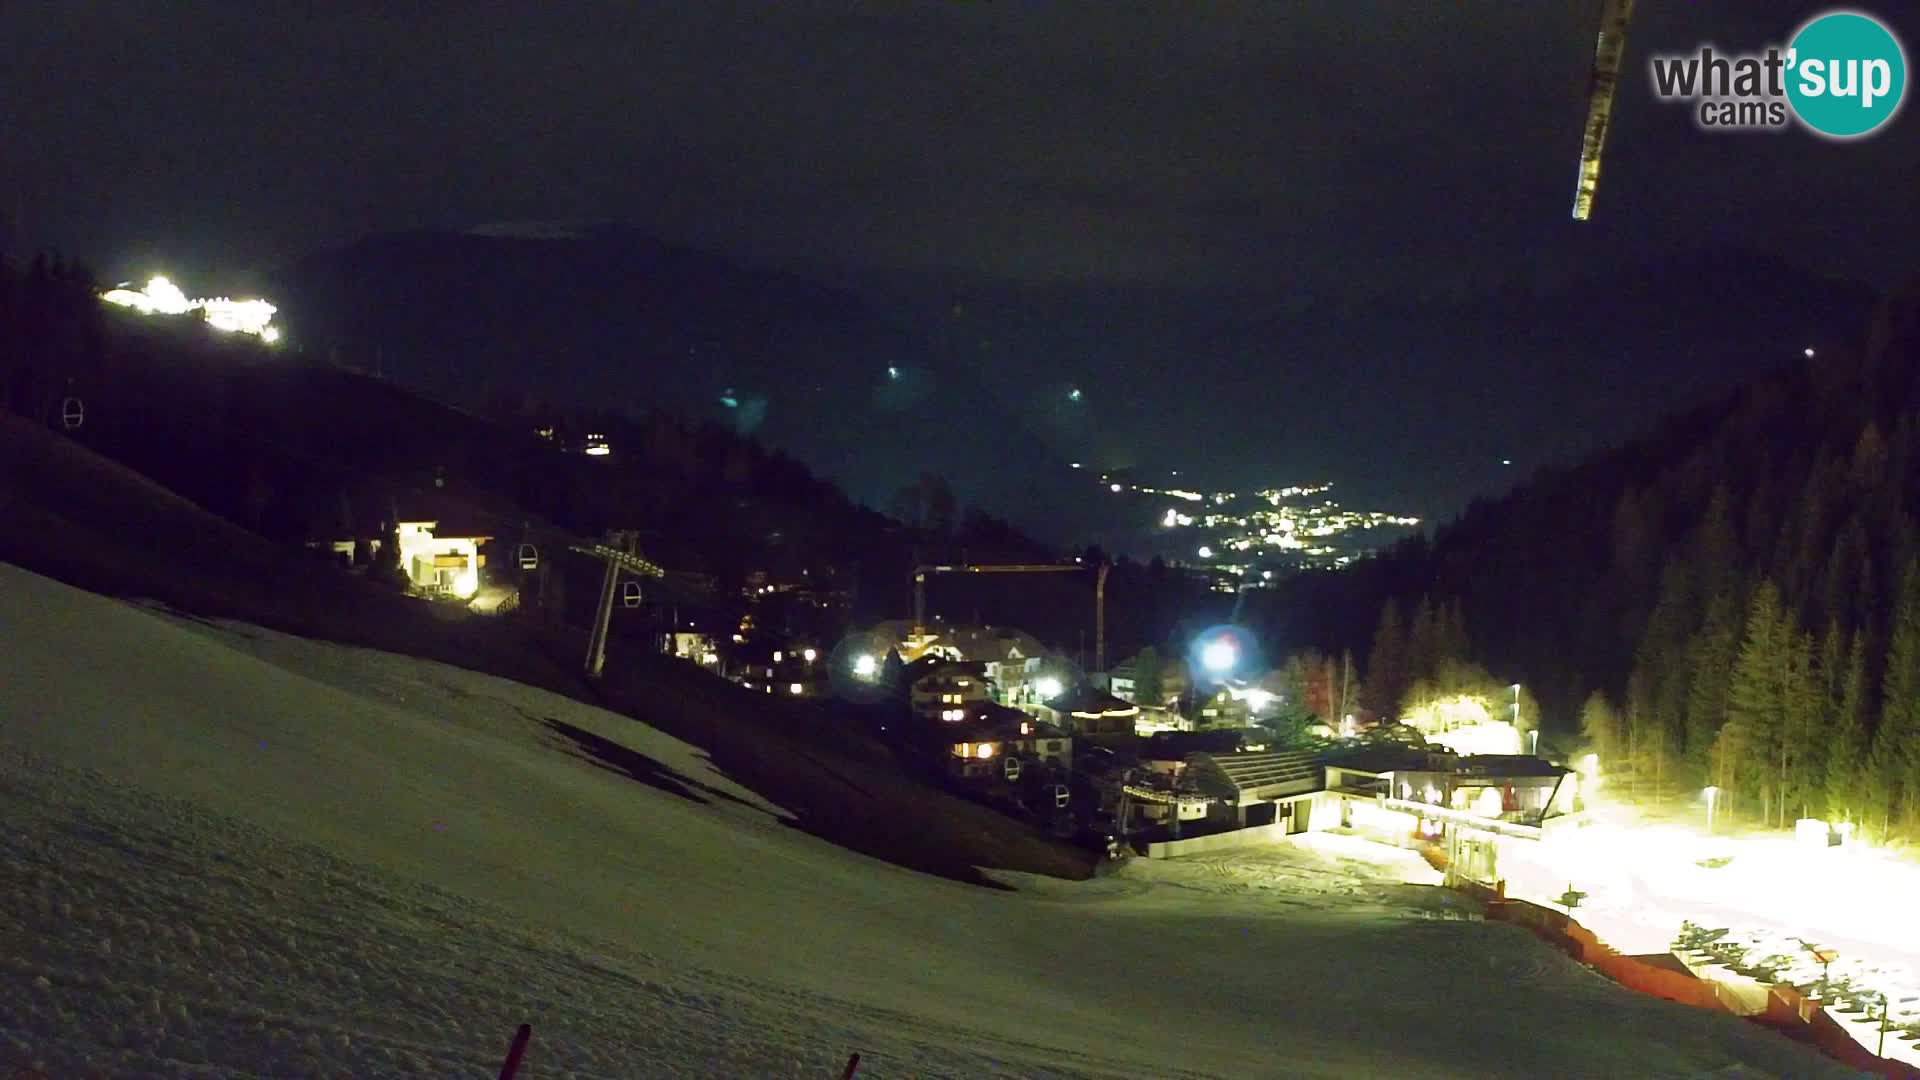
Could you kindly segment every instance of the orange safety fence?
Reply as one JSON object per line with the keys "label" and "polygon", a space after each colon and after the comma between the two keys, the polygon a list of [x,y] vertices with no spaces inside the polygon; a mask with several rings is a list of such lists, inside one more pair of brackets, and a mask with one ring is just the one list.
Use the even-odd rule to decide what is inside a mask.
{"label": "orange safety fence", "polygon": [[[1627,987],[1644,994],[1700,1008],[1729,1013],[1740,1012],[1730,1004],[1737,996],[1718,982],[1659,967],[1612,950],[1570,916],[1536,904],[1503,897],[1504,890],[1466,882],[1459,889],[1483,901],[1487,918],[1526,928],[1547,943]],[[1765,1013],[1754,1018],[1790,1037],[1814,1045],[1830,1057],[1850,1067],[1893,1080],[1920,1080],[1920,1069],[1872,1054],[1814,1000],[1807,999],[1788,985],[1770,987]]]}

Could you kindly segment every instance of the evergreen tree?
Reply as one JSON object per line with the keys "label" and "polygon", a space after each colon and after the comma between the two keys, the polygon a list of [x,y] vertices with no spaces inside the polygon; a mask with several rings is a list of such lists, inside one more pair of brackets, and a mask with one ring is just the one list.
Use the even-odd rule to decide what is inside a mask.
{"label": "evergreen tree", "polygon": [[408,577],[400,562],[400,546],[397,522],[390,522],[387,526],[378,548],[374,553],[370,574],[373,580],[398,587],[404,587],[408,582]]}
{"label": "evergreen tree", "polygon": [[1459,598],[1455,598],[1444,610],[1441,639],[1441,654],[1444,661],[1467,662],[1472,656],[1470,639],[1463,604]]}
{"label": "evergreen tree", "polygon": [[1812,635],[1804,633],[1792,636],[1785,681],[1779,755],[1783,796],[1781,822],[1784,826],[1789,810],[1805,818],[1821,800],[1825,774],[1826,683]]}
{"label": "evergreen tree", "polygon": [[1417,606],[1408,635],[1407,668],[1409,681],[1433,683],[1440,667],[1444,645],[1444,630],[1430,597],[1424,595]]}
{"label": "evergreen tree", "polygon": [[1705,776],[1710,770],[1712,749],[1721,727],[1725,723],[1729,684],[1739,643],[1737,618],[1732,597],[1723,593],[1710,602],[1705,622],[1689,646],[1687,664],[1690,673],[1685,709],[1685,730],[1686,752],[1689,764]]}
{"label": "evergreen tree", "polygon": [[1828,815],[1835,820],[1858,820],[1863,808],[1864,776],[1870,747],[1865,727],[1866,691],[1864,636],[1856,635],[1850,645],[1827,742],[1826,789]]}
{"label": "evergreen tree", "polygon": [[897,649],[890,648],[883,662],[881,673],[881,683],[888,688],[903,693],[907,688],[902,685],[905,672],[905,664]]}
{"label": "evergreen tree", "polygon": [[1883,730],[1875,734],[1861,778],[1861,813],[1866,823],[1870,825],[1877,823],[1877,833],[1884,839],[1890,832],[1892,808],[1899,788],[1898,767],[1899,752]]}
{"label": "evergreen tree", "polygon": [[1383,609],[1373,637],[1367,663],[1365,692],[1370,707],[1384,719],[1394,716],[1409,681],[1408,648],[1397,601],[1389,598]]}
{"label": "evergreen tree", "polygon": [[1616,710],[1603,692],[1596,690],[1591,693],[1584,704],[1581,715],[1582,732],[1593,753],[1610,765],[1619,762],[1625,751],[1625,741],[1620,718]]}
{"label": "evergreen tree", "polygon": [[1884,752],[1888,801],[1897,802],[1909,821],[1920,806],[1920,566],[1908,563],[1889,639],[1882,685],[1880,721],[1876,735],[1876,750]]}
{"label": "evergreen tree", "polygon": [[1777,591],[1769,581],[1761,583],[1749,606],[1742,644],[1730,677],[1725,723],[1718,746],[1724,756],[1721,774],[1744,792],[1760,797],[1764,819],[1781,794],[1776,749],[1781,743],[1790,637],[1782,619]]}
{"label": "evergreen tree", "polygon": [[1134,657],[1134,692],[1136,702],[1143,705],[1158,706],[1164,703],[1164,683],[1162,677],[1162,664],[1157,650],[1151,646],[1146,646]]}

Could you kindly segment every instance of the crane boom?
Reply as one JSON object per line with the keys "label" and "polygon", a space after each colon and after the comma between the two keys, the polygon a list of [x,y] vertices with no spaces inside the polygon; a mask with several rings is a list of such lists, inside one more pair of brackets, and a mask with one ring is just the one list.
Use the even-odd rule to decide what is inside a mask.
{"label": "crane boom", "polygon": [[[1088,568],[1080,563],[1064,564],[927,565],[916,566],[914,574],[914,628],[916,634],[925,634],[925,585],[928,575],[938,573],[1024,573],[1079,572]],[[1095,670],[1105,670],[1104,602],[1106,581],[1110,566],[1105,563],[1096,565],[1096,621]]]}
{"label": "crane boom", "polygon": [[1627,28],[1633,12],[1634,0],[1605,0],[1590,83],[1588,115],[1584,132],[1572,217],[1578,221],[1589,221],[1598,184],[1602,156],[1611,120],[1619,74],[1624,54]]}

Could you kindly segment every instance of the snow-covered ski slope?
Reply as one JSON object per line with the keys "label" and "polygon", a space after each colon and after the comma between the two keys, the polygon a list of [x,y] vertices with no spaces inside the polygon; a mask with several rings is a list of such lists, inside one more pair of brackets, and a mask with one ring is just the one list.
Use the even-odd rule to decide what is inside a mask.
{"label": "snow-covered ski slope", "polygon": [[[0,563],[0,1074],[35,1064],[49,1076],[492,1076],[517,1023],[535,1025],[522,1077],[834,1077],[854,1050],[866,1077],[1474,1077],[1845,1076],[1847,1071],[1752,1025],[1625,993],[1507,927],[1434,918],[1446,895],[1403,882],[1420,869],[1341,837],[1239,857],[1136,866],[1091,883],[1022,880],[1008,893],[923,876],[844,851],[781,823],[782,812],[717,773],[698,750],[624,718],[511,683],[431,663],[188,620],[85,593]],[[646,783],[588,760],[548,720],[596,734],[651,758]]]}

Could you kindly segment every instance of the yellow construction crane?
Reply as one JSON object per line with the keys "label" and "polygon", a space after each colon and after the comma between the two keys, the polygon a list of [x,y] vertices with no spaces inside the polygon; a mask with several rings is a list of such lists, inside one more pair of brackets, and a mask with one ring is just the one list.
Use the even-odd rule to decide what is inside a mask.
{"label": "yellow construction crane", "polygon": [[1604,0],[1600,26],[1589,90],[1589,106],[1582,147],[1572,215],[1576,221],[1589,221],[1598,184],[1603,152],[1611,121],[1618,79],[1624,54],[1627,28],[1633,12],[1634,0]]}
{"label": "yellow construction crane", "polygon": [[[939,573],[1041,573],[1082,572],[1088,568],[1079,562],[1068,564],[939,565],[918,565],[914,572],[914,628],[916,636],[926,634],[925,605],[925,586],[928,575]],[[1096,635],[1094,671],[1104,670],[1105,635],[1104,630],[1104,603],[1105,587],[1110,565],[1103,562],[1094,567],[1096,574]]]}

